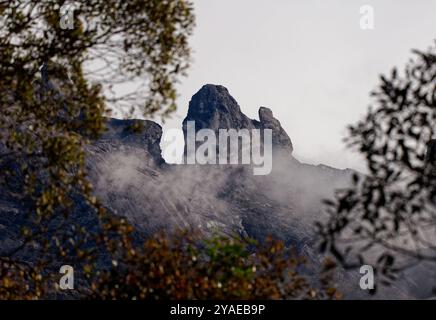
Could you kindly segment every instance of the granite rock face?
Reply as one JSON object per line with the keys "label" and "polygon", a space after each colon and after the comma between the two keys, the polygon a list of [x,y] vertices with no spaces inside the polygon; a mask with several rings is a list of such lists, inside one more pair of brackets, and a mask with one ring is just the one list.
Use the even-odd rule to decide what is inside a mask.
{"label": "granite rock face", "polygon": [[252,120],[243,114],[238,104],[225,87],[217,85],[211,85],[209,84],[202,87],[192,98],[189,104],[188,114],[187,115],[183,122],[184,128],[187,121],[196,121],[196,129],[201,129],[206,128],[216,130],[225,128],[244,129],[254,129],[255,127]]}
{"label": "granite rock face", "polygon": [[273,135],[272,140],[275,147],[289,151],[289,153],[292,153],[293,147],[291,140],[288,135],[282,127],[279,121],[273,116],[273,112],[268,108],[264,107],[259,107],[259,118],[260,122],[257,126],[261,129],[272,129]]}
{"label": "granite rock face", "polygon": [[[211,129],[218,135],[218,129],[236,129],[234,130],[246,129],[250,130],[257,129],[272,129],[272,141],[274,150],[284,150],[291,156],[293,149],[291,140],[279,122],[274,116],[270,109],[263,107],[259,108],[259,121],[250,119],[242,112],[240,107],[236,101],[225,87],[218,85],[207,84],[202,87],[192,98],[189,104],[188,114],[183,121],[183,126],[185,143],[187,138],[187,125],[188,121],[195,121],[195,127],[196,131],[203,129]],[[185,157],[187,151],[185,147]]]}
{"label": "granite rock face", "polygon": [[[162,127],[158,124],[149,120],[130,120],[108,119],[106,124],[107,128],[106,132],[103,133],[99,140],[94,142],[91,146],[101,148],[102,151],[107,151],[111,152],[115,150],[137,149],[146,152],[145,160],[151,161],[156,165],[160,165],[165,162],[162,156],[162,151],[160,145],[162,134]],[[138,124],[142,132],[136,132],[134,129]]]}

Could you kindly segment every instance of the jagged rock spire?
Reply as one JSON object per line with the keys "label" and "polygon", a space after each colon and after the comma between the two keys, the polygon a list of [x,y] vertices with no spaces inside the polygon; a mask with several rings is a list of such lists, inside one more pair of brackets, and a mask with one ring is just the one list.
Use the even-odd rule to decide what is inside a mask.
{"label": "jagged rock spire", "polygon": [[248,118],[242,111],[236,100],[232,97],[227,89],[220,85],[207,84],[202,87],[192,98],[189,104],[188,114],[183,122],[183,128],[185,136],[185,144],[186,144],[187,121],[195,121],[196,131],[205,128],[211,129],[217,132],[220,129],[273,129],[273,148],[285,149],[287,152],[292,153],[293,149],[291,140],[277,119],[275,119],[271,110],[262,106],[259,110],[259,121]]}

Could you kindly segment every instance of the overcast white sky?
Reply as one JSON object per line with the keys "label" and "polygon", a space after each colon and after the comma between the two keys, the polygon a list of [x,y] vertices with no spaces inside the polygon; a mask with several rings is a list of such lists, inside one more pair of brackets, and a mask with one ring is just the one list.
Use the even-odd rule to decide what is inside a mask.
{"label": "overcast white sky", "polygon": [[[304,162],[316,164],[321,163],[340,168],[349,167],[364,171],[363,163],[358,155],[346,150],[342,141],[347,124],[356,122],[366,110],[370,102],[369,92],[378,84],[378,74],[389,72],[394,65],[403,66],[411,55],[411,48],[427,49],[436,38],[436,0],[376,0],[370,1],[344,0],[194,0],[197,20],[197,26],[191,44],[194,51],[192,65],[187,78],[183,78],[179,88],[178,110],[171,120],[167,121],[164,129],[181,127],[181,122],[185,116],[191,96],[207,83],[224,85],[239,103],[246,116],[257,119],[258,106],[265,106],[272,109],[293,142],[295,157]],[[375,30],[360,30],[360,6],[373,5],[375,12]]]}

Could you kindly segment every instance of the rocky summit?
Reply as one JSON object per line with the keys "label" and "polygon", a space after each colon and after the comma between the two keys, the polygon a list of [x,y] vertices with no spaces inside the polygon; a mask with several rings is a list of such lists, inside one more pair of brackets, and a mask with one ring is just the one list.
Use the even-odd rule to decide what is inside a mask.
{"label": "rocky summit", "polygon": [[[271,129],[273,134],[272,140],[274,151],[283,151],[291,155],[293,148],[291,140],[277,119],[273,115],[270,109],[263,107],[259,107],[259,120],[253,120],[248,118],[242,111],[236,100],[232,97],[227,89],[224,86],[207,84],[202,87],[192,98],[189,104],[188,114],[183,121],[183,126],[185,141],[187,138],[187,125],[188,121],[195,121],[196,130],[206,129],[210,129],[216,132],[220,129],[236,129],[234,130],[246,129],[250,130],[255,129]],[[185,147],[185,157],[187,151]]]}
{"label": "rocky summit", "polygon": [[244,166],[192,165],[168,165],[162,158],[159,144],[162,133],[160,126],[151,121],[144,121],[144,130],[139,134],[126,131],[130,122],[126,120],[109,120],[107,133],[88,147],[88,164],[96,190],[108,208],[116,214],[123,215],[147,234],[163,228],[186,227],[199,228],[206,233],[219,228],[227,232],[235,232],[261,240],[270,233],[302,248],[310,242],[312,226],[309,221],[320,217],[322,199],[332,195],[335,188],[345,186],[351,175],[351,170],[340,170],[324,166],[314,166],[300,163],[292,155],[293,146],[290,139],[270,109],[259,108],[259,120],[249,119],[225,87],[205,84],[192,98],[187,116],[183,122],[184,128],[187,121],[195,121],[197,130],[207,128],[215,131],[221,129],[245,129],[268,128],[273,130],[273,145],[276,151],[273,160],[273,172],[269,175],[256,177]]}

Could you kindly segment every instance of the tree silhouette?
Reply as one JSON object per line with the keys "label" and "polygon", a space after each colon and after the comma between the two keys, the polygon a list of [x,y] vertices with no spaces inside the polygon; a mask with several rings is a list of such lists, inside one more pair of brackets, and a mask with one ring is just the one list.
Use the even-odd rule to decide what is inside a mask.
{"label": "tree silhouette", "polygon": [[[9,227],[2,231],[14,236],[15,242],[2,246],[0,253],[0,295],[4,298],[34,298],[47,297],[54,289],[51,273],[59,274],[59,260],[65,263],[74,262],[84,276],[89,276],[98,265],[109,259],[110,241],[130,228],[126,222],[109,215],[93,194],[92,186],[87,177],[85,147],[93,139],[97,138],[105,129],[105,116],[113,107],[122,108],[127,105],[149,116],[156,115],[165,116],[175,109],[176,92],[174,85],[189,65],[190,51],[188,40],[193,28],[194,20],[192,3],[182,0],[106,0],[84,1],[57,0],[27,1],[6,1],[0,0],[0,155],[0,203],[14,204],[1,211],[1,218]],[[65,7],[72,13],[72,29],[63,23]],[[133,82],[136,89],[125,92],[120,87],[132,87]],[[84,228],[84,218],[87,225],[94,228]]]}
{"label": "tree silhouette", "polygon": [[414,50],[414,58],[409,61],[402,73],[395,67],[389,76],[381,76],[379,85],[373,93],[374,103],[363,119],[356,124],[349,127],[348,145],[358,150],[366,159],[368,174],[354,174],[352,187],[338,191],[334,200],[326,200],[328,219],[317,226],[321,235],[321,250],[330,252],[347,267],[357,267],[363,264],[372,264],[387,283],[391,282],[399,272],[423,261],[436,261],[436,240],[435,236],[436,218],[435,206],[436,202],[435,130],[436,116],[436,47],[433,46],[425,52]]}

